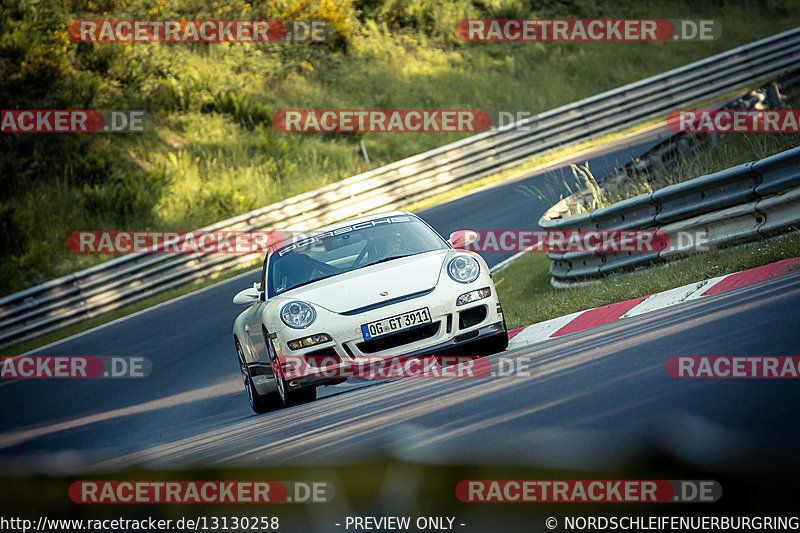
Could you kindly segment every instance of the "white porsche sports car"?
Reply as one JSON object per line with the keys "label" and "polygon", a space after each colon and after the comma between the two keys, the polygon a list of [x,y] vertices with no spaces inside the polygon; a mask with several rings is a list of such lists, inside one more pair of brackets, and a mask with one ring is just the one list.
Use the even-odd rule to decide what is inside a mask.
{"label": "white porsche sports car", "polygon": [[417,216],[402,210],[363,217],[325,227],[274,246],[265,257],[260,283],[238,293],[233,302],[250,306],[234,320],[233,336],[244,384],[252,409],[259,413],[281,405],[286,406],[316,399],[316,387],[343,381],[286,372],[285,360],[301,361],[309,368],[325,367],[324,376],[341,376],[334,371],[365,359],[412,357],[454,352],[472,355],[486,355],[504,350],[509,345],[502,311],[487,265],[478,254],[457,249]]}

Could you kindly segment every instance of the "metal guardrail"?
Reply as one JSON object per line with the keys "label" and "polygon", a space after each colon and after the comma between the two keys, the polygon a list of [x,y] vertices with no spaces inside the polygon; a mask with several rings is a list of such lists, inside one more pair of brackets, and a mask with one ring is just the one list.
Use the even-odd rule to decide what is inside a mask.
{"label": "metal guardrail", "polygon": [[[654,174],[662,173],[665,169],[678,163],[681,157],[689,157],[691,152],[716,143],[720,134],[716,133],[698,134],[686,132],[676,132],[654,146],[644,154],[616,169],[607,176],[594,183],[594,178],[590,176],[591,185],[567,197],[550,208],[540,222],[546,226],[556,223],[555,220],[571,216],[569,221],[557,221],[562,230],[583,225],[584,219],[574,216],[591,210],[596,206],[598,189],[612,190],[632,179],[639,181],[651,181]],[[784,107],[786,103],[800,97],[800,69],[789,73],[740,97],[725,103],[720,109],[743,110],[764,110]],[[628,217],[637,216],[629,212]]]}
{"label": "metal guardrail", "polygon": [[[667,224],[662,230],[674,237],[681,231],[698,231],[692,224],[696,219],[686,219],[693,214],[686,206],[694,206],[696,214],[755,198],[751,195],[738,199],[730,196],[737,193],[741,196],[751,182],[761,178],[753,173],[740,172],[738,167],[719,173],[725,183],[725,190],[717,190],[706,199],[708,184],[702,179],[694,180],[693,191],[677,198],[663,199],[660,193],[654,194],[644,201],[640,198],[626,200],[592,213],[584,212],[594,202],[597,187],[614,187],[616,182],[629,180],[633,175],[649,177],[676,163],[679,154],[687,155],[694,145],[715,142],[717,134],[696,135],[688,133],[676,133],[654,147],[645,154],[620,168],[597,184],[577,192],[552,207],[539,222],[542,227],[556,229],[594,229],[602,222],[606,229],[656,228],[660,224]],[[658,253],[629,255],[581,253],[548,253],[551,262],[551,283],[555,286],[575,285],[576,280],[588,278],[619,269],[644,265],[690,251],[687,246],[681,246],[679,250],[671,249]],[[800,71],[795,71],[724,105],[724,109],[752,109],[761,110],[782,106],[788,101],[800,95]],[[754,238],[756,229],[748,234],[743,228],[737,236],[733,233],[719,234],[725,226],[725,219],[716,220],[714,212],[695,221],[715,229],[705,235],[708,246]],[[782,229],[795,223],[791,216],[777,215],[783,222]],[[742,223],[742,209],[735,209],[729,215]],[[781,210],[786,207],[769,202],[760,207]],[[761,225],[761,217],[756,216],[755,226]],[[757,229],[760,233],[767,234],[765,226]],[[770,222],[774,223],[775,215]]]}
{"label": "metal guardrail", "polygon": [[617,230],[631,230],[644,229],[659,230],[670,237],[670,246],[664,250],[647,253],[549,253],[551,281],[554,286],[569,286],[570,282],[583,281],[620,269],[651,264],[695,251],[698,241],[681,241],[679,234],[690,231],[701,240],[703,245],[711,247],[726,243],[744,242],[772,235],[800,225],[800,189],[793,189],[800,186],[800,146],[766,158],[656,190],[594,211],[560,219],[542,218],[538,223],[546,229]]}
{"label": "metal guardrail", "polygon": [[[208,231],[226,230],[309,229],[362,214],[399,207],[513,167],[539,154],[624,129],[638,122],[665,115],[671,110],[752,84],[800,65],[800,28],[796,28],[676,69],[542,113],[506,127],[482,133],[200,229]],[[161,292],[254,261],[254,256],[217,255],[183,256],[160,254],[123,256],[0,299],[0,347],[19,341],[33,338],[105,313]]]}

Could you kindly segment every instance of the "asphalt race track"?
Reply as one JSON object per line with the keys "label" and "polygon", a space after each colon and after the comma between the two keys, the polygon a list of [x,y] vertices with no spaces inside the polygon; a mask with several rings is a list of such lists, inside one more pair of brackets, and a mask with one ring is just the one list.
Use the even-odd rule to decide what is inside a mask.
{"label": "asphalt race track", "polygon": [[[34,352],[51,355],[136,355],[150,358],[154,372],[145,379],[3,381],[0,385],[4,411],[0,440],[0,466],[11,471],[69,472],[86,468],[158,467],[349,462],[388,456],[404,460],[442,463],[547,465],[567,468],[623,464],[655,450],[687,463],[727,473],[750,469],[798,469],[800,395],[793,380],[676,380],[665,374],[665,360],[677,355],[796,355],[800,340],[800,272],[692,302],[617,322],[503,354],[504,358],[527,362],[532,370],[529,376],[442,380],[405,380],[348,384],[325,388],[317,402],[257,416],[251,412],[243,392],[231,340],[231,323],[241,309],[230,302],[234,293],[253,282],[250,273]],[[536,200],[524,190],[562,184],[572,176],[564,162],[545,172],[539,171],[424,211],[421,215],[445,235],[456,229],[530,228],[556,199]],[[588,160],[596,176],[648,149],[664,131],[650,130],[646,135],[600,147],[572,159],[579,163]],[[490,253],[486,259],[494,265],[504,256]]]}

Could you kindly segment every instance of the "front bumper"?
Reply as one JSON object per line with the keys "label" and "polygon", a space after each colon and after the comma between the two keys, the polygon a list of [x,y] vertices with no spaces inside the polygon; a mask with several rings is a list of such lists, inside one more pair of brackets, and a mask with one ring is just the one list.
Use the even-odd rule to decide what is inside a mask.
{"label": "front bumper", "polygon": [[[369,363],[365,365],[357,358],[333,364],[309,368],[305,362],[298,365],[293,362],[294,354],[286,359],[291,367],[287,374],[287,385],[292,389],[297,389],[309,386],[318,386],[340,382],[348,376],[353,376],[351,371],[357,368],[359,375],[366,374],[386,366],[388,362],[395,360],[404,360],[412,358],[420,358],[435,354],[439,355],[456,350],[460,347],[505,332],[503,320],[495,323],[482,326],[465,333],[457,335],[437,344],[416,350],[378,358],[370,357]],[[303,376],[303,368],[315,375]],[[463,357],[476,354],[462,353]]]}
{"label": "front bumper", "polygon": [[[303,366],[325,372],[348,368],[355,364],[364,364],[365,360],[391,359],[401,357],[418,357],[447,350],[492,336],[504,331],[503,315],[494,285],[487,274],[468,284],[446,283],[421,296],[385,305],[355,314],[337,313],[317,307],[317,321],[305,330],[280,329],[272,342],[279,361],[303,359]],[[364,339],[361,325],[410,312],[427,307],[431,317],[430,323],[371,339]],[[318,385],[337,380],[322,380],[318,377],[308,378],[289,369],[286,375],[290,388]],[[287,343],[295,339],[323,333],[329,335],[331,341],[296,350],[290,349]],[[490,296],[462,306],[456,306],[456,299],[462,294],[486,287],[491,289]]]}

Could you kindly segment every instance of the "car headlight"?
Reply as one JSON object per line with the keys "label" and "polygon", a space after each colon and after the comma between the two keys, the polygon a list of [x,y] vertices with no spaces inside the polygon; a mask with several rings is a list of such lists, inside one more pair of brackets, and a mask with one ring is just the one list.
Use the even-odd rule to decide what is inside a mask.
{"label": "car headlight", "polygon": [[302,301],[292,301],[282,306],[280,314],[282,321],[288,326],[295,329],[300,329],[305,328],[312,324],[316,318],[316,314],[312,306]]}
{"label": "car headlight", "polygon": [[447,271],[451,278],[456,281],[462,283],[469,283],[477,279],[480,272],[480,267],[477,261],[472,257],[465,255],[458,255],[451,260],[448,264]]}

